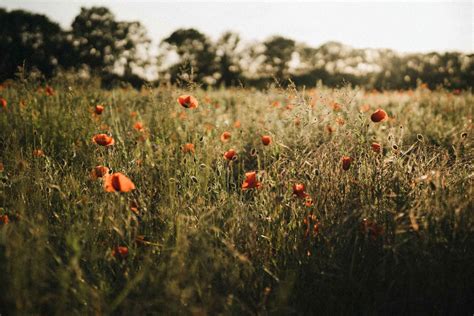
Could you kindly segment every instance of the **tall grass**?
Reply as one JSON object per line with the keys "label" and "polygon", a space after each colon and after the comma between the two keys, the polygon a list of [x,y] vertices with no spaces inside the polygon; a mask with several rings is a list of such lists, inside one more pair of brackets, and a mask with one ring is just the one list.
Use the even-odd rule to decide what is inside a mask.
{"label": "tall grass", "polygon": [[[347,87],[335,91],[322,87],[313,90],[273,89],[263,92],[240,89],[218,90],[183,89],[168,87],[138,92],[128,89],[105,91],[79,83],[53,82],[55,93],[48,97],[36,82],[22,80],[3,88],[0,95],[8,101],[7,109],[0,109],[0,160],[5,168],[1,175],[0,215],[9,215],[9,224],[0,224],[0,314],[218,314],[389,314],[460,314],[473,312],[474,259],[473,146],[472,119],[474,99],[469,91],[456,96],[445,90],[373,93]],[[90,171],[98,164],[129,176],[138,189],[130,193],[106,193],[100,180],[91,180]],[[245,172],[256,170],[263,188],[241,191]],[[201,104],[197,110],[183,109],[175,100],[183,93],[194,94]],[[314,202],[310,207],[293,195],[292,184],[303,183]],[[94,134],[108,132],[116,141],[110,149],[91,143]],[[381,123],[370,122],[370,114],[379,107],[385,109],[391,119]],[[238,151],[238,159],[229,163],[222,154],[231,147]],[[124,258],[111,255],[116,246],[128,247],[130,253]],[[340,167],[343,154],[354,158],[347,172]],[[231,141],[223,144],[218,137],[224,130],[232,133]],[[182,152],[184,143],[194,143],[195,154]],[[261,144],[261,135],[271,135],[273,142],[268,147]],[[380,155],[370,149],[374,140],[382,145],[383,151]],[[95,104],[105,104],[103,115],[92,114]],[[142,121],[146,131],[135,131],[133,124]],[[138,215],[130,210],[131,203],[138,205]],[[40,148],[45,156],[32,154]],[[234,121],[240,121],[241,128],[234,127]]]}

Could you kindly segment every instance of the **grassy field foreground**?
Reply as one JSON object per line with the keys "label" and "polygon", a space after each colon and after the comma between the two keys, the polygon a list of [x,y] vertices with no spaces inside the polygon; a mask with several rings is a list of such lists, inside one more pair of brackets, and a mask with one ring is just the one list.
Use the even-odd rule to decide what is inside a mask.
{"label": "grassy field foreground", "polygon": [[[470,92],[430,91],[422,88],[404,92],[370,92],[353,89],[271,89],[265,92],[238,89],[209,91],[171,88],[105,91],[67,82],[53,82],[50,88],[30,82],[14,82],[0,90],[0,97],[5,100],[0,108],[0,314],[183,314],[292,314],[387,314],[472,314],[474,277],[473,116],[474,98]],[[123,183],[110,182],[110,175],[100,178],[95,166],[106,166],[110,174],[120,172],[132,181],[136,189],[129,192],[106,192],[103,185],[107,178],[113,190],[124,189]],[[182,94],[194,95],[200,104],[197,108],[183,108],[176,100]],[[91,139],[102,132],[112,137],[115,144],[101,147]],[[380,107],[388,113],[388,119],[374,124],[370,115]],[[245,182],[247,172],[256,171],[256,178]],[[263,135],[271,137],[268,145],[262,144]],[[235,149],[235,159],[227,151]]]}

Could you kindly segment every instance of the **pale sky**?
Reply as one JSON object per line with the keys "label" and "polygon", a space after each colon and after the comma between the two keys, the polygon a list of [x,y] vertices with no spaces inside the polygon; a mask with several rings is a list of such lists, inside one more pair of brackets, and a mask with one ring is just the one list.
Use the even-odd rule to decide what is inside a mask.
{"label": "pale sky", "polygon": [[73,19],[79,12],[81,6],[106,6],[113,12],[118,20],[139,20],[146,28],[155,45],[175,30],[182,27],[193,27],[215,39],[224,31],[229,30],[237,31],[245,41],[262,40],[272,35],[279,34],[316,47],[328,41],[338,41],[357,48],[390,48],[402,52],[461,51],[470,53],[474,51],[473,45],[474,41],[473,6],[472,1],[363,1],[301,2],[263,1],[259,2],[237,1],[216,1],[212,2],[194,1],[182,1],[166,2],[162,1],[88,0],[51,1],[35,0],[0,0],[0,6],[9,9],[22,9],[44,14],[65,28],[69,28]]}

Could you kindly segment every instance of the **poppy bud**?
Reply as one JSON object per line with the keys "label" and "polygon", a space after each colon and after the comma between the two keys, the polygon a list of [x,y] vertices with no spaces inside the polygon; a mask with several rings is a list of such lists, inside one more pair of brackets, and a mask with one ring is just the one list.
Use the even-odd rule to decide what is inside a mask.
{"label": "poppy bud", "polygon": [[305,191],[305,187],[304,184],[303,184],[298,183],[293,185],[293,194],[298,197],[300,198],[304,198],[308,197],[308,195]]}
{"label": "poppy bud", "polygon": [[383,110],[381,109],[377,109],[371,116],[371,120],[376,123],[383,121],[388,117],[387,113]]}
{"label": "poppy bud", "polygon": [[92,171],[91,172],[91,178],[94,180],[98,178],[101,178],[105,176],[109,172],[109,168],[108,168],[104,166],[99,165],[99,166],[94,167]]}
{"label": "poppy bud", "polygon": [[371,145],[372,150],[377,153],[380,153],[381,151],[381,145],[379,143],[373,142]]}
{"label": "poppy bud", "polygon": [[104,111],[104,106],[100,105],[96,105],[94,109],[95,114],[99,115],[103,113],[102,112]]}
{"label": "poppy bud", "polygon": [[128,248],[124,246],[118,246],[113,250],[112,254],[116,259],[122,258],[122,259],[127,257],[129,252]]}
{"label": "poppy bud", "polygon": [[352,160],[352,158],[348,156],[343,156],[342,159],[342,169],[346,171],[349,170]]}
{"label": "poppy bud", "polygon": [[267,146],[268,145],[272,142],[270,141],[272,141],[270,136],[266,135],[262,136],[261,138],[263,145]]}

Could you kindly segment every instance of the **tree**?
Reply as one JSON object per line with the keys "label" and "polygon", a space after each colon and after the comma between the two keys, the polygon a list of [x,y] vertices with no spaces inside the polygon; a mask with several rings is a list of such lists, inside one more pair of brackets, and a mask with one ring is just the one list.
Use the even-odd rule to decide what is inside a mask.
{"label": "tree", "polygon": [[150,41],[147,35],[146,29],[138,22],[124,22],[116,21],[114,16],[107,7],[93,7],[91,8],[81,8],[81,12],[74,20],[72,24],[72,42],[77,58],[77,63],[88,65],[92,72],[100,74],[106,72],[111,73],[121,69],[126,73],[131,73],[133,68],[144,67],[147,62],[147,52]]}
{"label": "tree", "polygon": [[236,85],[241,78],[242,72],[241,67],[239,63],[241,56],[239,51],[240,37],[237,33],[231,32],[224,32],[219,39],[216,44],[216,62],[219,68],[220,75],[220,79],[218,83],[228,86]]}
{"label": "tree", "polygon": [[[175,55],[178,61],[170,66],[167,71],[170,73],[173,83],[185,73],[192,73],[195,81],[206,83],[214,83],[216,76],[216,66],[214,62],[216,58],[216,53],[214,47],[208,37],[200,32],[192,28],[190,29],[178,29],[162,41],[160,47],[164,55]],[[167,57],[161,56],[164,60]]]}
{"label": "tree", "polygon": [[21,10],[16,10],[9,12],[0,8],[0,41],[1,45],[0,70],[0,80],[4,80],[8,78],[12,78],[17,71],[18,67],[24,65],[26,70],[30,70],[34,68],[39,69],[46,77],[51,77],[56,69],[57,65],[61,63],[61,49],[65,46],[64,34],[58,24],[50,21],[46,16],[38,14],[34,14]]}
{"label": "tree", "polygon": [[264,42],[265,49],[264,53],[265,59],[263,63],[264,69],[268,71],[273,75],[280,79],[288,76],[289,61],[291,61],[292,55],[295,50],[295,41],[279,36],[273,36]]}
{"label": "tree", "polygon": [[118,22],[118,28],[123,31],[124,35],[122,42],[118,44],[123,50],[117,66],[124,68],[124,76],[130,76],[135,71],[139,69],[143,71],[150,64],[149,47],[151,41],[147,34],[147,30],[145,28],[140,22],[135,21],[133,22]]}

